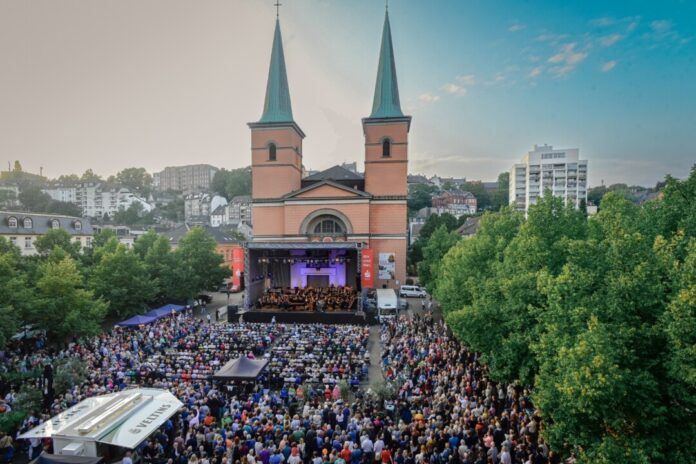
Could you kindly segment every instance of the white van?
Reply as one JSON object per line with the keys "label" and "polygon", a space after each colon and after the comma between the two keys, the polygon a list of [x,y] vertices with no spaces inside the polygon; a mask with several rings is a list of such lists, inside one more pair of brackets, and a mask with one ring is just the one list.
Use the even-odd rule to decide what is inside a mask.
{"label": "white van", "polygon": [[378,316],[380,323],[388,319],[396,317],[398,314],[398,299],[395,290],[391,289],[376,289],[376,300]]}
{"label": "white van", "polygon": [[402,297],[413,297],[426,298],[426,291],[419,286],[411,285],[400,285],[399,295]]}

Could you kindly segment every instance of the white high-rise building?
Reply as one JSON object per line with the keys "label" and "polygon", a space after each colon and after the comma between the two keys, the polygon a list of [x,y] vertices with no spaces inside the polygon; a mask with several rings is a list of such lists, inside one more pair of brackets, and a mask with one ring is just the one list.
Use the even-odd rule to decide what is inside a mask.
{"label": "white high-rise building", "polygon": [[509,202],[519,211],[527,212],[529,206],[535,204],[538,198],[548,190],[554,195],[563,198],[564,202],[579,207],[582,201],[587,201],[587,188],[588,160],[579,160],[579,149],[555,149],[549,145],[535,145],[533,150],[529,151],[522,159],[521,163],[513,165],[510,172],[509,189]]}

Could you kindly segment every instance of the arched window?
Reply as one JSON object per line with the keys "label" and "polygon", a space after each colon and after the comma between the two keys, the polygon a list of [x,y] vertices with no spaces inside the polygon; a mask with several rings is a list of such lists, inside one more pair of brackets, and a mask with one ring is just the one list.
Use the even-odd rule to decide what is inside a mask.
{"label": "arched window", "polygon": [[382,143],[382,156],[385,157],[390,157],[391,155],[390,150],[391,152],[391,143],[389,139],[385,139]]}
{"label": "arched window", "polygon": [[17,228],[18,226],[18,221],[16,217],[12,216],[8,218],[8,227],[13,228]]}
{"label": "arched window", "polygon": [[320,235],[328,235],[345,234],[347,231],[346,227],[340,219],[334,216],[327,215],[323,215],[314,219],[311,223],[308,229],[311,234]]}
{"label": "arched window", "polygon": [[60,224],[58,220],[56,219],[52,219],[51,222],[51,227],[52,229],[56,229],[60,228]]}
{"label": "arched window", "polygon": [[31,218],[27,217],[23,219],[23,227],[26,229],[31,229],[33,226],[33,222]]}
{"label": "arched window", "polygon": [[277,155],[276,150],[277,152],[277,148],[275,143],[270,143],[268,147],[269,155],[269,161],[276,161]]}
{"label": "arched window", "polygon": [[82,225],[81,221],[75,221],[74,224],[74,229],[78,231],[82,230]]}

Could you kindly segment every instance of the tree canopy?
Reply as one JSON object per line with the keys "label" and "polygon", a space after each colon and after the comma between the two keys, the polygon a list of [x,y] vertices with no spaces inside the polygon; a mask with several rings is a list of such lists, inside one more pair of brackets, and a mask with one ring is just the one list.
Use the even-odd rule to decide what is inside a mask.
{"label": "tree canopy", "polygon": [[[565,455],[574,452],[580,462],[690,462],[696,445],[696,241],[696,166],[687,180],[667,179],[660,198],[638,206],[619,192],[608,192],[602,197],[599,214],[587,220],[581,211],[564,207],[561,200],[547,195],[529,210],[528,219],[505,208],[500,212],[483,215],[478,233],[471,239],[457,241],[439,262],[428,265],[437,271],[434,290],[452,330],[465,344],[480,352],[493,380],[510,382],[517,380],[531,387],[531,400],[545,421],[542,434],[552,449]],[[443,242],[439,228],[436,241]]]}

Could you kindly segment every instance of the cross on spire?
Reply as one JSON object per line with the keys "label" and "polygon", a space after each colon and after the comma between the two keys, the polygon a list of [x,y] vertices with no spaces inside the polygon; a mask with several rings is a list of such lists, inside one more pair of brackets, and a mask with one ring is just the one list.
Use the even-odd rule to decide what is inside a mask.
{"label": "cross on spire", "polygon": [[277,17],[278,19],[279,15],[279,7],[283,5],[278,1],[280,0],[276,0],[276,3],[273,5],[276,7]]}

